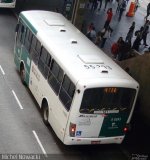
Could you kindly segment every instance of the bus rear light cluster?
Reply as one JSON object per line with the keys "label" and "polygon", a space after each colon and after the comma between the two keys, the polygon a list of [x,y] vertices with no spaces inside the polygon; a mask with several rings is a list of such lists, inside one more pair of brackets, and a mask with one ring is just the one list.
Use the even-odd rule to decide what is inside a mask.
{"label": "bus rear light cluster", "polygon": [[76,128],[76,124],[70,123],[69,130],[70,137],[75,137]]}
{"label": "bus rear light cluster", "polygon": [[131,125],[130,124],[126,124],[126,125],[123,130],[124,132],[125,133],[126,133],[131,130]]}
{"label": "bus rear light cluster", "polygon": [[124,132],[125,134],[128,130],[128,128],[126,127],[124,127]]}

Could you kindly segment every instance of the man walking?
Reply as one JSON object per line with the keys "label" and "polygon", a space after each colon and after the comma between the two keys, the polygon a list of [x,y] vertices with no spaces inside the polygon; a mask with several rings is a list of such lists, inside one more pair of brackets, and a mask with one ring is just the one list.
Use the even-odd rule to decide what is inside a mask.
{"label": "man walking", "polygon": [[123,1],[124,0],[118,0],[117,3],[118,1],[117,10],[116,8],[116,13],[120,12],[121,5]]}
{"label": "man walking", "polygon": [[147,19],[150,14],[150,2],[147,7],[147,15],[145,17],[146,21]]}
{"label": "man walking", "polygon": [[145,27],[142,35],[142,39],[144,43],[142,43],[146,46],[148,46],[147,41],[146,43],[147,37],[148,32],[149,34],[149,26],[146,26],[146,29]]}
{"label": "man walking", "polygon": [[102,5],[102,1],[104,0],[98,0],[99,4],[98,10],[100,10]]}
{"label": "man walking", "polygon": [[139,47],[141,43],[143,33],[144,27],[141,27],[140,30],[135,32],[136,38],[133,44],[132,48],[136,50],[137,51],[139,51]]}
{"label": "man walking", "polygon": [[105,0],[105,4],[104,11],[106,10],[107,5],[109,1],[110,0]]}
{"label": "man walking", "polygon": [[126,5],[126,0],[123,0],[123,1],[120,8],[118,21],[120,21],[123,13],[126,9],[127,3]]}
{"label": "man walking", "polygon": [[129,42],[127,43],[131,44],[131,42],[133,35],[135,27],[135,23],[134,21],[129,29],[128,33],[127,34],[125,42]]}

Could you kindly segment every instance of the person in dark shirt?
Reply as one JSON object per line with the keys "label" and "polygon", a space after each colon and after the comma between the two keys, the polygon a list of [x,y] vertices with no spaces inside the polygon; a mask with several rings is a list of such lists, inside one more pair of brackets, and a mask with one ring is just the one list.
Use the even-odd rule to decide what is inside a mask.
{"label": "person in dark shirt", "polygon": [[143,31],[144,29],[144,27],[141,27],[140,30],[135,32],[136,39],[135,40],[132,47],[134,49],[137,51],[139,51],[139,47],[141,43]]}
{"label": "person in dark shirt", "polygon": [[100,10],[102,5],[103,0],[98,0],[99,2],[99,6],[98,10]]}
{"label": "person in dark shirt", "polygon": [[149,26],[145,26],[147,27],[143,30],[142,37],[142,39],[144,43],[142,43],[146,46],[148,46],[147,41],[146,43],[147,37],[148,32],[149,34]]}
{"label": "person in dark shirt", "polygon": [[124,60],[128,58],[130,49],[131,49],[131,45],[130,44],[126,42],[122,39],[123,40],[119,43],[119,47],[118,60],[120,61]]}
{"label": "person in dark shirt", "polygon": [[150,14],[150,2],[147,6],[147,15],[145,17],[146,21],[147,19]]}
{"label": "person in dark shirt", "polygon": [[126,9],[127,4],[125,3],[127,3],[126,0],[123,0],[123,1],[120,8],[119,12],[119,16],[118,21],[120,21],[123,13]]}
{"label": "person in dark shirt", "polygon": [[105,0],[105,4],[104,11],[106,10],[107,5],[109,1],[110,0]]}
{"label": "person in dark shirt", "polygon": [[127,42],[131,44],[131,42],[133,35],[135,27],[135,23],[134,21],[129,29],[128,33],[127,34],[125,42]]}

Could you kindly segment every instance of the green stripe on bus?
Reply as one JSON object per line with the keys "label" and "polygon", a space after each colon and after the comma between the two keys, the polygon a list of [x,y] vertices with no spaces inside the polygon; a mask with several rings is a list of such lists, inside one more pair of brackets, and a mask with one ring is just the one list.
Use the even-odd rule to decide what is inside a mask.
{"label": "green stripe on bus", "polygon": [[25,82],[28,87],[29,85],[29,79],[31,64],[31,60],[28,52],[23,45],[21,48],[21,44],[20,46],[16,46],[15,51],[15,55],[14,60],[17,68],[20,72],[20,67],[21,61],[23,61],[25,69]]}
{"label": "green stripe on bus", "polygon": [[22,48],[21,61],[22,59],[25,65],[26,69],[25,72],[26,70],[25,77],[25,81],[28,87],[29,85],[29,78],[31,66],[31,60],[28,52],[24,46]]}
{"label": "green stripe on bus", "polygon": [[125,126],[129,115],[128,114],[128,113],[115,113],[111,114],[108,114],[104,119],[101,130],[99,136],[100,137],[108,137],[123,136],[125,134],[123,130]]}
{"label": "green stripe on bus", "polygon": [[36,36],[37,32],[37,31],[33,26],[21,12],[20,17],[29,28]]}

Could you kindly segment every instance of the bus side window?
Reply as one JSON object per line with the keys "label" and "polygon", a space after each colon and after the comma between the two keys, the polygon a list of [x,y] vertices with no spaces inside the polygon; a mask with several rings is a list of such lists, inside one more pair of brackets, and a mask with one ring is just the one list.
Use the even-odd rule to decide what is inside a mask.
{"label": "bus side window", "polygon": [[38,66],[40,70],[46,79],[48,77],[49,69],[51,68],[49,68],[51,60],[51,57],[47,50],[43,47],[42,46],[41,54],[39,58],[38,65]]}
{"label": "bus side window", "polygon": [[69,112],[70,108],[74,94],[75,90],[75,86],[71,81],[67,75],[65,75],[62,85],[60,92],[59,97],[62,103],[63,103],[65,107]]}
{"label": "bus side window", "polygon": [[57,63],[53,60],[52,61],[49,74],[48,81],[51,86],[57,95],[58,95],[60,88],[63,78],[64,72],[63,71]]}
{"label": "bus side window", "polygon": [[38,63],[38,59],[40,55],[41,45],[35,36],[33,35],[31,46],[31,56],[33,60],[35,63],[36,65]]}
{"label": "bus side window", "polygon": [[[19,42],[20,43],[21,42],[22,44],[23,35],[24,31],[24,27],[22,23],[20,21],[17,28],[18,32],[17,30],[17,44]],[[18,27],[19,27],[19,28],[18,29]]]}
{"label": "bus side window", "polygon": [[20,42],[21,40],[20,41],[22,33],[21,32],[22,25],[19,21],[19,24],[17,24],[17,42]]}
{"label": "bus side window", "polygon": [[27,27],[26,29],[26,33],[25,40],[25,44],[24,42],[25,47],[28,51],[30,54],[30,50],[32,38],[33,36],[31,32]]}
{"label": "bus side window", "polygon": [[20,23],[19,25],[19,22],[16,26],[15,30],[16,34],[19,30]]}
{"label": "bus side window", "polygon": [[36,46],[35,49],[38,54],[39,55],[41,51],[41,43],[37,40]]}

